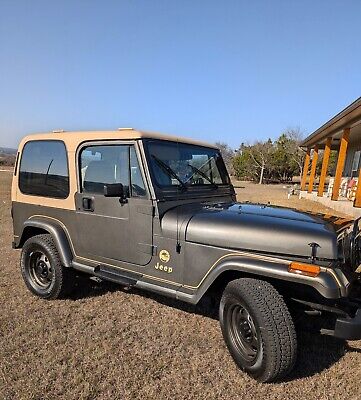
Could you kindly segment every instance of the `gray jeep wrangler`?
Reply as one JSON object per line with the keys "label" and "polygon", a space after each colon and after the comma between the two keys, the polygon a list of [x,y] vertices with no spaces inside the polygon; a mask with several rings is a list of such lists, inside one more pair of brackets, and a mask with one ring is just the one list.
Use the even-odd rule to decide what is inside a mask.
{"label": "gray jeep wrangler", "polygon": [[108,132],[57,132],[27,136],[20,144],[12,185],[12,211],[14,230],[13,248],[21,248],[21,271],[26,285],[32,293],[45,299],[54,299],[67,295],[74,287],[77,277],[84,274],[124,285],[154,292],[196,305],[205,296],[219,300],[219,318],[223,336],[231,355],[240,368],[262,383],[280,380],[292,370],[296,359],[297,344],[293,313],[294,309],[331,314],[332,327],[321,331],[344,339],[361,339],[361,296],[359,275],[356,271],[360,263],[360,222],[323,215],[313,215],[289,209],[257,204],[238,203],[219,150],[215,146],[186,139],[138,131],[127,128]]}

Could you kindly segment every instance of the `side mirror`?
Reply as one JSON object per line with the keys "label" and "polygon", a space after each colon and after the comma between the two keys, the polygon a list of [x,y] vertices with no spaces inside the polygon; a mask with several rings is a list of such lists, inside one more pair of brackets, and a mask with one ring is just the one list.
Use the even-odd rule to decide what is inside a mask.
{"label": "side mirror", "polygon": [[120,183],[116,183],[112,184],[105,184],[104,187],[104,196],[107,197],[118,197],[122,199],[126,198],[125,197],[125,193],[124,186]]}

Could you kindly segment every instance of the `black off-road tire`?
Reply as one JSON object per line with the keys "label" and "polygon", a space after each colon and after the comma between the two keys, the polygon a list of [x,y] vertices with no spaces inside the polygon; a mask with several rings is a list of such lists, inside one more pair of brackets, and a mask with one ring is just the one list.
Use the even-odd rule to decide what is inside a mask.
{"label": "black off-road tire", "polygon": [[295,363],[297,354],[297,342],[296,333],[292,318],[282,297],[270,283],[256,279],[244,278],[231,281],[225,288],[220,304],[220,323],[224,339],[233,358],[239,367],[259,382],[272,382],[279,381],[291,371]]}
{"label": "black off-road tire", "polygon": [[23,245],[21,256],[21,270],[24,281],[28,289],[37,296],[46,299],[52,299],[63,298],[70,294],[75,285],[75,274],[73,269],[64,267],[61,263],[57,248],[50,234],[41,234],[29,238]]}

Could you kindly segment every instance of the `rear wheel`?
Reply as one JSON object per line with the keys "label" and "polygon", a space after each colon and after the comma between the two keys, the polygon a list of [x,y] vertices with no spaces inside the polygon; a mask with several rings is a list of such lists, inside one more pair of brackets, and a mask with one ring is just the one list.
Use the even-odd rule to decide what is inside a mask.
{"label": "rear wheel", "polygon": [[21,270],[24,281],[29,290],[34,294],[45,299],[54,299],[66,296],[72,291],[75,283],[75,277],[74,270],[64,267],[61,263],[57,249],[50,234],[43,234],[31,237],[25,243],[22,249],[21,258]]}
{"label": "rear wheel", "polygon": [[292,318],[282,297],[271,284],[260,280],[246,278],[231,281],[225,289],[220,304],[220,323],[224,339],[231,354],[237,365],[254,378],[261,382],[272,382],[277,381],[288,374],[292,369],[296,360],[297,348],[296,334]]}

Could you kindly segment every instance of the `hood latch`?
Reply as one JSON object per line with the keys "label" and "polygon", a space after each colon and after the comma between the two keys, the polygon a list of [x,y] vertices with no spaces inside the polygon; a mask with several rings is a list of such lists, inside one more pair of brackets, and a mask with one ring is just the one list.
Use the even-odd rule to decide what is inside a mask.
{"label": "hood latch", "polygon": [[312,242],[307,245],[311,247],[311,257],[312,263],[316,263],[315,262],[317,259],[317,249],[321,247],[318,243],[314,242]]}

